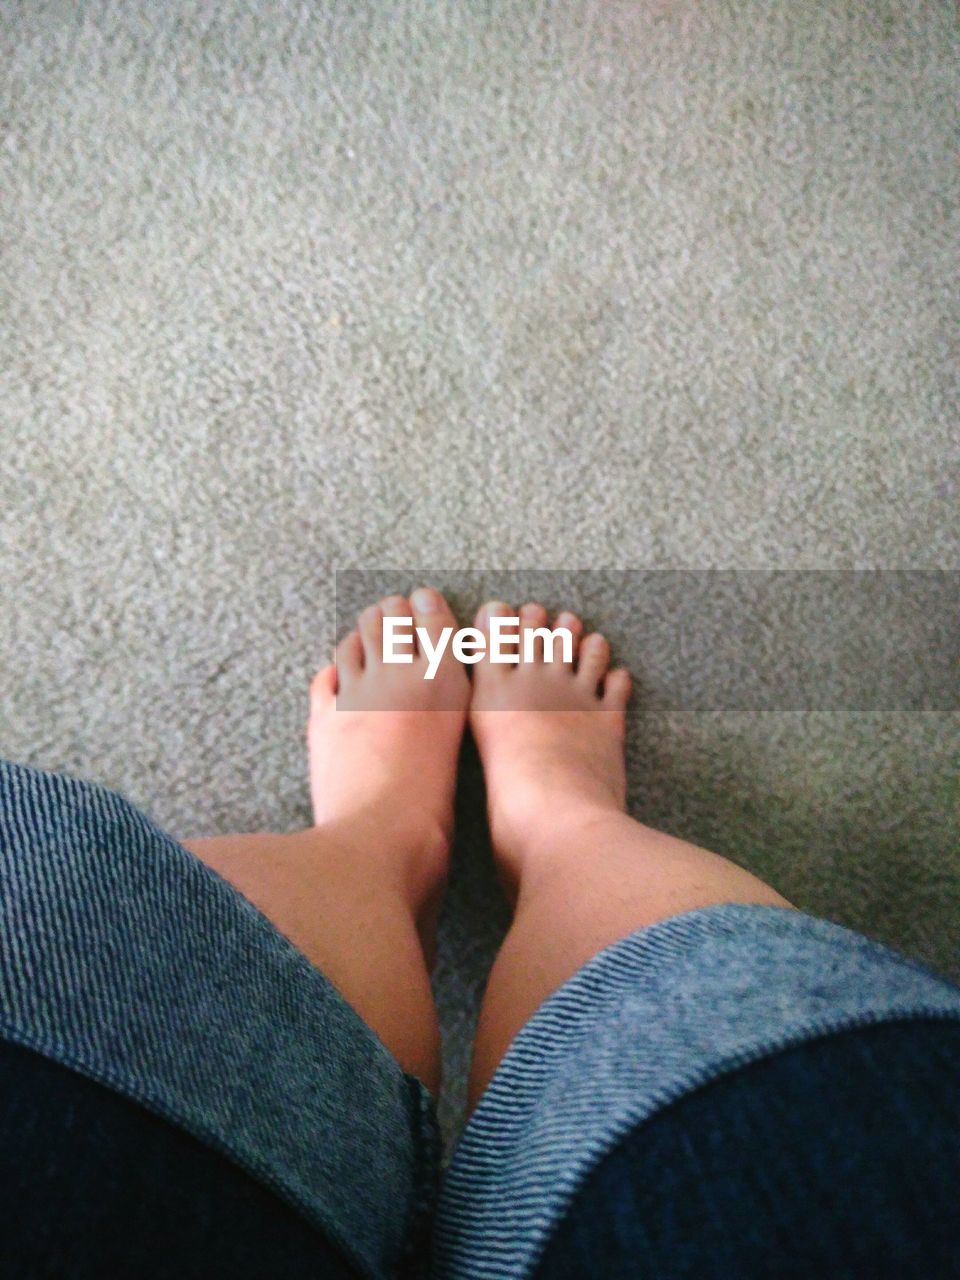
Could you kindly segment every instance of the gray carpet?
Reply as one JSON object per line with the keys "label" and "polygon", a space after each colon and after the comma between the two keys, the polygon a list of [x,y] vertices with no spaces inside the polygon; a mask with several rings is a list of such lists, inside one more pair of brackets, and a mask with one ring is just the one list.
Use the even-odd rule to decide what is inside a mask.
{"label": "gray carpet", "polygon": [[[302,744],[305,683],[335,636],[334,569],[356,568],[434,571],[532,569],[958,568],[957,17],[951,2],[567,0],[488,3],[84,3],[0,0],[0,523],[0,750],[16,759],[90,775],[121,789],[179,835],[301,824],[308,815]],[[865,929],[956,975],[960,899],[957,774],[958,712],[890,703],[788,707],[775,691],[761,709],[638,702],[630,728],[632,806],[647,819],[742,859],[802,906]],[[504,919],[486,861],[475,760],[466,759],[454,877],[437,980],[450,1060],[443,1122],[453,1129],[477,994]],[[614,587],[600,573],[580,578],[584,607],[635,666],[644,660]]]}

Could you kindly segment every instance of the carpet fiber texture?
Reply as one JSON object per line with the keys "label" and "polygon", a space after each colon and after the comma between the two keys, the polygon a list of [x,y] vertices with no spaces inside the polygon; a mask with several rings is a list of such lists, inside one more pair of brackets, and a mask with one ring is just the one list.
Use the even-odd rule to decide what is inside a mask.
{"label": "carpet fiber texture", "polygon": [[[498,569],[960,568],[957,305],[957,17],[949,1],[555,0],[361,2],[0,0],[0,694],[0,751],[117,786],[179,836],[302,824],[308,817],[302,736],[307,679],[335,640],[334,569],[394,569],[401,590],[420,569],[479,570],[495,595]],[[956,975],[960,898],[957,783],[960,720],[950,707],[777,707],[753,712],[637,703],[630,725],[631,805],[642,818],[743,860],[799,905],[862,929]],[[466,754],[460,828],[437,977],[449,1061],[442,1119],[454,1130],[478,993],[505,920],[488,864],[478,768]],[[577,581],[590,625],[610,626],[620,656],[642,670],[643,650],[608,579],[584,572]]]}

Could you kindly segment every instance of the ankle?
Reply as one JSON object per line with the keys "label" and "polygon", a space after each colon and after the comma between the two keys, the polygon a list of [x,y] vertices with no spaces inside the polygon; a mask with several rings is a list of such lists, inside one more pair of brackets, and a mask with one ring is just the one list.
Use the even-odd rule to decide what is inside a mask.
{"label": "ankle", "polygon": [[575,800],[541,807],[537,813],[528,813],[526,822],[518,822],[516,813],[502,819],[491,811],[490,819],[491,836],[496,857],[516,893],[531,891],[547,877],[552,879],[569,874],[582,877],[586,869],[584,860],[600,847],[615,848],[624,837],[624,824],[633,824],[628,815],[611,803]]}
{"label": "ankle", "polygon": [[618,844],[622,839],[625,825],[635,825],[633,820],[621,809],[613,805],[595,801],[577,803],[551,812],[551,823],[542,825],[534,834],[530,844],[531,855],[542,861],[559,855],[568,849],[581,863],[591,848]]}
{"label": "ankle", "polygon": [[431,814],[421,815],[399,807],[386,815],[379,808],[354,812],[347,818],[330,819],[307,830],[327,859],[333,857],[345,864],[359,877],[367,881],[374,877],[398,890],[415,914],[443,889],[448,875],[452,829]]}

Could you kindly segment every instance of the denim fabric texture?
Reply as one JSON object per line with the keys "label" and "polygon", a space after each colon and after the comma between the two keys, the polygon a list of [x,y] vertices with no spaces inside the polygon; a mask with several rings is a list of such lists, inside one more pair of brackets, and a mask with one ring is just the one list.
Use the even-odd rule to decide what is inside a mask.
{"label": "denim fabric texture", "polygon": [[359,1273],[306,1216],[210,1145],[112,1089],[21,1046],[0,1039],[0,1275],[5,1280],[320,1280],[362,1280]]}
{"label": "denim fabric texture", "polygon": [[0,766],[0,1037],[40,1053],[121,1093],[221,1151],[306,1215],[365,1275],[378,1279],[394,1273],[410,1250],[420,1247],[435,1193],[438,1141],[431,1097],[420,1083],[402,1072],[391,1054],[321,974],[240,894],[117,794],[95,784],[3,762]]}
{"label": "denim fabric texture", "polygon": [[535,1270],[536,1280],[618,1280],[635,1276],[657,1280],[959,1280],[960,1263],[960,1020],[926,1020],[871,1025],[812,1039],[729,1072],[660,1111],[632,1131],[591,1170],[548,1243]]}
{"label": "denim fabric texture", "polygon": [[598,954],[540,1007],[514,1040],[463,1133],[445,1177],[435,1229],[434,1275],[440,1280],[517,1280],[530,1274],[587,1175],[626,1134],[672,1102],[729,1071],[817,1036],[898,1019],[960,1019],[960,990],[889,949],[837,925],[785,908],[727,904],[686,913],[636,932]]}

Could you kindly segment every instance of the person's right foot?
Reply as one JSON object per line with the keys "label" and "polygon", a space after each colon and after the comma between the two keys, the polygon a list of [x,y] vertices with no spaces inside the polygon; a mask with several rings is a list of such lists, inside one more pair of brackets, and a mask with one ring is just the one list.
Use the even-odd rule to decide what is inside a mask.
{"label": "person's right foot", "polygon": [[311,792],[315,827],[340,834],[341,842],[362,848],[372,876],[378,875],[377,862],[413,861],[407,872],[411,883],[429,886],[445,877],[452,826],[458,754],[470,691],[466,673],[447,648],[433,680],[426,680],[427,658],[416,644],[409,663],[383,663],[383,618],[401,617],[426,633],[434,645],[444,627],[456,627],[456,620],[442,594],[422,586],[410,598],[392,596],[362,611],[355,630],[338,645],[335,663],[321,670],[312,681],[308,730]]}
{"label": "person's right foot", "polygon": [[[532,663],[492,664],[486,656],[473,667],[473,691],[470,709],[470,725],[480,753],[486,781],[490,829],[497,864],[508,891],[515,894],[525,862],[532,855],[549,848],[551,827],[589,822],[595,815],[625,810],[626,786],[623,746],[625,711],[632,687],[626,669],[609,670],[610,652],[605,638],[595,634],[582,638],[582,622],[573,613],[560,613],[553,625],[568,627],[574,638],[573,663],[559,661],[545,662],[541,643]],[[521,630],[549,625],[546,609],[537,604],[525,604],[520,611]],[[486,632],[490,614],[517,615],[505,604],[490,602],[481,608],[475,624]]]}

